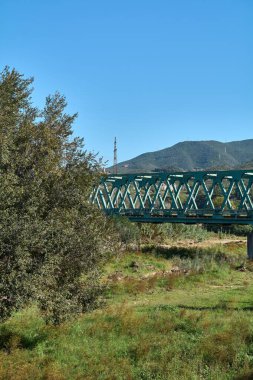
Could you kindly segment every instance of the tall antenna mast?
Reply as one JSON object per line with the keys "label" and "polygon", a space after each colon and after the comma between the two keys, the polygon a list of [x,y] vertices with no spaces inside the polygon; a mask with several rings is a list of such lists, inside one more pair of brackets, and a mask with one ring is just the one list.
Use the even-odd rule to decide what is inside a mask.
{"label": "tall antenna mast", "polygon": [[117,143],[116,138],[115,136],[114,145],[114,174],[117,174],[118,169],[117,166]]}

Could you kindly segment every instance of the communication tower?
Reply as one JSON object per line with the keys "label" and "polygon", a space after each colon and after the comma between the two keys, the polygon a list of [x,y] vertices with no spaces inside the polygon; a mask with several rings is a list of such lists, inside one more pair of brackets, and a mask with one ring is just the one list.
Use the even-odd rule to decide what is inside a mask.
{"label": "communication tower", "polygon": [[117,166],[117,141],[115,136],[114,145],[114,166],[113,168],[114,174],[117,174],[118,169]]}

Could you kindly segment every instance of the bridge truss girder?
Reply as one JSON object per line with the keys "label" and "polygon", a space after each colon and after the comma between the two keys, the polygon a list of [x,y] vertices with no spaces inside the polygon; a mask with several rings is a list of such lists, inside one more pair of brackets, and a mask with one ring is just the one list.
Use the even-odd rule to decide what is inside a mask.
{"label": "bridge truss girder", "polygon": [[212,223],[220,223],[253,224],[253,170],[236,170],[231,171],[213,171],[165,173],[115,175],[103,176],[99,185],[95,187],[90,200],[109,215],[125,215],[131,220],[145,222]]}

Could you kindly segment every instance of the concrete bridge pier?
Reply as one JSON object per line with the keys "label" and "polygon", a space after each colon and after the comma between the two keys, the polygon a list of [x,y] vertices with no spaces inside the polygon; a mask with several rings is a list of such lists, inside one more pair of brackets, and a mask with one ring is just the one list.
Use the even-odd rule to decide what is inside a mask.
{"label": "concrete bridge pier", "polygon": [[247,235],[247,255],[249,260],[253,260],[253,232],[252,232]]}

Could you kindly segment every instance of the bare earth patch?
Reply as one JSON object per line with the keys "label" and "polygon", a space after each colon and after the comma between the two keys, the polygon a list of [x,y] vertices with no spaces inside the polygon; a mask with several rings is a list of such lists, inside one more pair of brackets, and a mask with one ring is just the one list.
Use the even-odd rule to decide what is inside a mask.
{"label": "bare earth patch", "polygon": [[177,243],[165,244],[159,245],[163,248],[181,247],[192,247],[207,248],[211,246],[217,245],[242,244],[246,244],[246,238],[239,238],[241,239],[233,238],[220,239],[216,238],[213,238],[202,241],[196,241],[192,239],[187,239],[180,241],[175,242]]}

